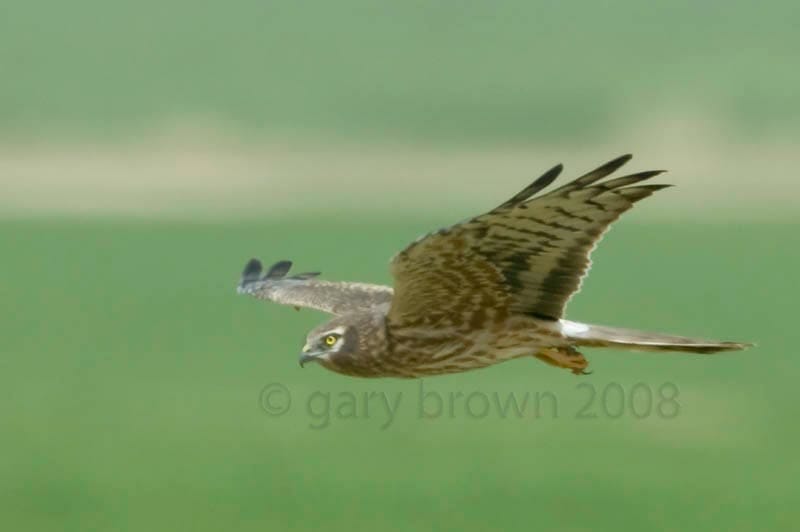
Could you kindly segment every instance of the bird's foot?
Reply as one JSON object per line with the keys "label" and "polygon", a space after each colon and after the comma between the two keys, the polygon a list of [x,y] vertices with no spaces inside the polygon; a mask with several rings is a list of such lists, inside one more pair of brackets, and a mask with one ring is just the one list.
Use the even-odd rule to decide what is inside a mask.
{"label": "bird's foot", "polygon": [[591,373],[585,369],[588,367],[588,362],[582,354],[573,347],[553,347],[540,350],[534,356],[539,359],[550,365],[571,370],[574,375],[587,375]]}

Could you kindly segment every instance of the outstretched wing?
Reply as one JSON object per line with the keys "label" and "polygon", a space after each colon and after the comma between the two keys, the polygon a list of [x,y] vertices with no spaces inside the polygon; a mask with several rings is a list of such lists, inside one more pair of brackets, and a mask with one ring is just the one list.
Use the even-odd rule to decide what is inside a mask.
{"label": "outstretched wing", "polygon": [[459,313],[467,307],[509,313],[525,314],[545,319],[560,319],[569,299],[578,289],[590,265],[589,255],[609,225],[636,202],[669,185],[643,185],[639,183],[662,172],[648,171],[599,182],[631,159],[631,155],[624,155],[555,190],[537,197],[532,197],[553,182],[563,169],[557,165],[512,198],[491,211],[456,225],[422,237],[397,255],[392,262],[392,272],[395,278],[395,297],[389,314],[392,320],[410,320]]}
{"label": "outstretched wing", "polygon": [[360,283],[324,281],[313,279],[320,274],[316,272],[299,274],[290,277],[286,276],[293,264],[289,261],[281,261],[271,266],[267,272],[262,274],[263,268],[259,260],[251,259],[244,268],[237,292],[258,298],[292,306],[310,308],[337,315],[383,306],[388,309],[393,293],[392,287]]}

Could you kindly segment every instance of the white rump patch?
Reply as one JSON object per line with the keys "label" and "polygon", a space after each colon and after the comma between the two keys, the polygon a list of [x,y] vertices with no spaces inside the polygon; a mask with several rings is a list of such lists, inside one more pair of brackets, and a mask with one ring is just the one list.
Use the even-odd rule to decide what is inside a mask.
{"label": "white rump patch", "polygon": [[559,320],[561,327],[562,333],[569,337],[579,337],[588,332],[590,327],[586,324],[562,319],[563,320]]}

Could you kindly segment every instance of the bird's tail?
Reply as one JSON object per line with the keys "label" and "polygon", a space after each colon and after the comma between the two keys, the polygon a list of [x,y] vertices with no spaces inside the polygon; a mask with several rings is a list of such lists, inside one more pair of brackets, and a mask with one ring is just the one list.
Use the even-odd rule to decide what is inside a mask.
{"label": "bird's tail", "polygon": [[752,343],[728,342],[692,338],[613,327],[586,324],[564,320],[560,320],[562,333],[577,346],[604,347],[614,347],[628,350],[645,351],[665,351],[710,354],[720,352],[741,350],[752,346]]}

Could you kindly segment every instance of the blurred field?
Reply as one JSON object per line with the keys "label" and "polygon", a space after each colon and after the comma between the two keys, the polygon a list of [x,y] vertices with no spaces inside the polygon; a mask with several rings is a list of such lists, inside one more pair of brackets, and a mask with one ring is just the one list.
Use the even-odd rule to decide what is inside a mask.
{"label": "blurred field", "polygon": [[759,136],[771,131],[796,131],[800,116],[795,96],[800,92],[800,71],[795,67],[800,45],[796,37],[797,5],[791,1],[700,3],[683,0],[654,4],[627,0],[575,4],[550,1],[530,1],[437,3],[343,0],[335,3],[304,0],[293,2],[239,0],[225,3],[182,0],[115,2],[84,0],[62,3],[4,0],[0,12],[0,122],[5,133],[37,138],[44,132],[66,138],[138,137],[154,125],[181,123],[188,117],[248,132],[303,136],[325,134],[446,142],[576,141],[601,136],[645,113],[686,108],[723,121],[732,136]]}
{"label": "blurred field", "polygon": [[24,218],[35,216],[125,217],[157,219],[280,220],[322,216],[341,217],[362,216],[382,218],[423,215],[456,221],[506,199],[559,161],[566,165],[562,180],[568,180],[620,154],[632,152],[636,158],[623,170],[668,169],[657,181],[678,186],[649,200],[645,208],[635,210],[627,219],[774,221],[796,221],[800,181],[790,169],[800,167],[800,154],[792,137],[777,135],[739,141],[728,139],[718,123],[700,116],[684,117],[676,114],[633,123],[602,138],[577,142],[522,143],[446,146],[434,143],[341,139],[282,139],[278,136],[245,138],[220,131],[188,128],[146,136],[140,141],[92,142],[0,142],[0,218]]}
{"label": "blurred field", "polygon": [[[431,391],[498,392],[550,391],[559,398],[560,418],[468,418],[420,420],[413,405],[419,389],[416,382],[351,380],[314,368],[299,369],[295,358],[307,329],[324,318],[320,315],[267,305],[233,294],[239,268],[248,257],[293,258],[301,268],[323,269],[328,278],[387,282],[386,259],[402,244],[436,223],[432,220],[344,221],[328,220],[239,224],[47,221],[7,221],[0,224],[0,246],[14,251],[4,256],[2,323],[3,370],[0,377],[4,434],[0,448],[3,520],[14,529],[105,530],[198,530],[425,529],[436,523],[465,530],[536,527],[563,530],[659,529],[704,530],[790,529],[798,517],[794,376],[800,368],[791,346],[794,295],[785,285],[799,263],[792,225],[625,225],[616,228],[601,246],[591,280],[569,310],[572,318],[758,342],[760,347],[747,353],[708,357],[590,352],[594,375],[581,379],[533,361],[517,361],[486,370],[425,381]],[[674,383],[680,389],[681,412],[675,419],[574,419],[586,392],[575,388],[583,380],[597,386]],[[334,420],[326,430],[313,430],[302,400],[314,390],[404,392],[407,407],[386,431],[379,411],[368,420]],[[258,408],[261,387],[276,380],[292,390],[296,403],[288,415],[272,419]]]}

